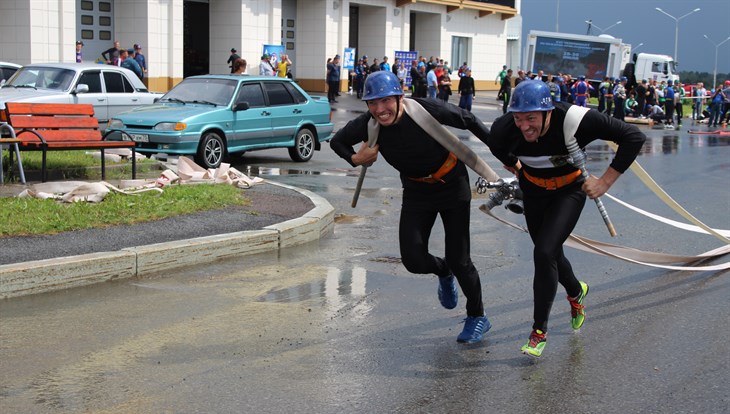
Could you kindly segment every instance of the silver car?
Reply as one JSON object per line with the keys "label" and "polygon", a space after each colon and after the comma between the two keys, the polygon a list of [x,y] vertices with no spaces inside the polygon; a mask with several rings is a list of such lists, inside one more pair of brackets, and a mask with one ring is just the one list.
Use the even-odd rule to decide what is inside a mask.
{"label": "silver car", "polygon": [[151,93],[137,76],[132,71],[116,66],[87,63],[50,63],[46,64],[32,64],[21,67],[0,89],[0,110],[5,108],[5,102],[70,103],[84,103],[93,105],[96,117],[99,121],[100,127],[104,128],[109,119],[119,113],[139,106],[152,104],[156,98],[162,97],[162,93]]}
{"label": "silver car", "polygon": [[12,76],[17,70],[21,68],[21,65],[16,64],[8,62],[4,62],[0,61],[0,85],[4,84],[4,82]]}

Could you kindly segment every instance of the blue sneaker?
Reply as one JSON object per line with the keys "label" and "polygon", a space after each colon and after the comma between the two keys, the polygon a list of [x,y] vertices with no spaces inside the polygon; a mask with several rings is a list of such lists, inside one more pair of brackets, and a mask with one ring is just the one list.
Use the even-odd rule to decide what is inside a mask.
{"label": "blue sneaker", "polygon": [[481,341],[484,333],[486,333],[491,328],[491,324],[486,316],[466,316],[465,322],[463,330],[457,338],[457,342],[464,343],[475,343]]}
{"label": "blue sneaker", "polygon": [[447,309],[453,309],[457,306],[458,302],[458,292],[454,275],[450,275],[446,277],[439,277],[439,285],[437,291],[439,300],[442,306]]}

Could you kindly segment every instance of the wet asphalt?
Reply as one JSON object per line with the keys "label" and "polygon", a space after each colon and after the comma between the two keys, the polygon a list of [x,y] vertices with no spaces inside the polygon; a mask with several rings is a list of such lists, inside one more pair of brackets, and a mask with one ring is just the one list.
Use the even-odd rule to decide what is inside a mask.
{"label": "wet asphalt", "polygon": [[[724,327],[730,319],[728,272],[687,272],[656,269],[570,249],[565,250],[577,274],[592,287],[586,301],[587,321],[579,333],[571,332],[566,294],[559,288],[553,308],[547,347],[539,361],[519,354],[531,326],[531,243],[528,236],[501,224],[477,211],[483,196],[475,196],[471,218],[472,257],[481,275],[486,311],[493,325],[480,344],[464,346],[455,341],[464,317],[463,300],[453,311],[439,307],[434,276],[409,274],[400,263],[397,240],[400,186],[396,171],[380,160],[369,169],[357,209],[349,207],[358,173],[325,146],[308,164],[291,163],[285,150],[270,150],[247,154],[236,168],[247,173],[309,190],[326,198],[337,210],[334,235],[321,241],[285,250],[162,273],[156,276],[0,301],[0,407],[6,412],[222,413],[226,412],[299,413],[385,412],[544,413],[586,412],[590,413],[727,412],[730,395],[730,359]],[[650,136],[638,161],[678,203],[713,228],[730,229],[730,143],[727,136],[688,134],[688,129],[709,130],[686,120],[684,130],[670,131],[640,127]],[[678,254],[698,254],[723,245],[719,239],[662,225],[604,199],[619,236],[610,238],[593,204],[588,202],[575,232],[589,238],[647,250]],[[651,212],[682,222],[678,215],[659,201],[632,173],[626,173],[609,193]],[[365,107],[345,93],[334,106],[333,120],[339,128]],[[611,160],[608,148],[600,142],[588,148],[589,170],[598,175]],[[477,97],[474,113],[489,124],[500,112],[487,94]],[[500,166],[481,143],[461,132],[456,132],[495,169]],[[437,221],[429,247],[437,254],[443,251],[443,233]],[[501,209],[496,214],[521,224],[523,218]]]}

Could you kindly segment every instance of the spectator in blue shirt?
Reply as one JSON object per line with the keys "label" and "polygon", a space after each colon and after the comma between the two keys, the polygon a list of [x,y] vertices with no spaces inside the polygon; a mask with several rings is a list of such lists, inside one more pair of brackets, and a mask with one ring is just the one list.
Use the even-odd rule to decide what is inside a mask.
{"label": "spectator in blue shirt", "polygon": [[142,70],[143,76],[139,78],[141,78],[147,75],[147,66],[145,56],[141,53],[142,47],[138,44],[134,44],[134,49],[135,53],[134,58],[137,62]]}
{"label": "spectator in blue shirt", "polygon": [[134,49],[127,49],[129,50],[122,49],[120,52],[121,67],[128,69],[134,72],[141,80],[143,76],[142,70],[139,65],[135,59],[130,56],[134,53]]}

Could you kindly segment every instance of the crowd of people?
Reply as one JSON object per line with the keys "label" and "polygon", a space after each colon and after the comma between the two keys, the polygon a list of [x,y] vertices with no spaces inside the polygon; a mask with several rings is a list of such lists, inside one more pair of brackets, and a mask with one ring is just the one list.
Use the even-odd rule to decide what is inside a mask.
{"label": "crowd of people", "polygon": [[655,123],[661,123],[665,129],[679,128],[685,115],[683,105],[692,102],[692,120],[708,120],[709,125],[717,126],[730,120],[730,80],[726,80],[724,85],[718,85],[712,93],[708,93],[701,82],[692,87],[689,94],[681,82],[649,80],[643,79],[632,87],[627,86],[628,78],[624,76],[613,78],[605,77],[597,89],[582,76],[576,79],[568,74],[545,75],[542,71],[535,73],[519,70],[517,78],[512,81],[512,71],[505,65],[495,80],[500,86],[497,98],[503,102],[503,113],[506,113],[511,94],[512,83],[515,87],[523,80],[541,80],[549,86],[551,96],[555,102],[566,102],[586,107],[588,100],[592,94],[597,94],[598,102],[598,111],[623,121],[627,117],[650,119]]}
{"label": "crowd of people", "polygon": [[[119,41],[115,39],[113,46],[101,53],[101,63],[123,67],[132,71],[142,80],[147,76],[148,71],[146,58],[142,52],[142,46],[139,44],[134,44],[132,48],[122,48]],[[80,40],[76,42],[75,62],[79,63],[84,62],[83,53],[84,42]]]}
{"label": "crowd of people", "polygon": [[[274,76],[292,78],[292,67],[293,63],[287,54],[282,54],[278,57],[276,53],[264,53],[260,59],[258,70],[260,76]],[[228,64],[232,74],[247,75],[248,62],[240,56],[235,48],[231,48],[229,57],[226,63]]]}

